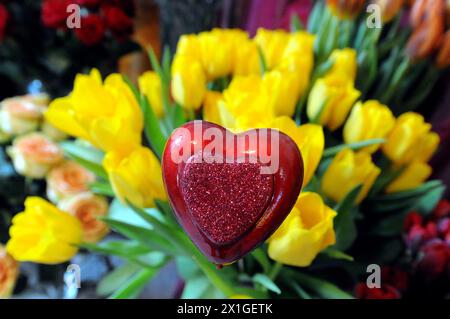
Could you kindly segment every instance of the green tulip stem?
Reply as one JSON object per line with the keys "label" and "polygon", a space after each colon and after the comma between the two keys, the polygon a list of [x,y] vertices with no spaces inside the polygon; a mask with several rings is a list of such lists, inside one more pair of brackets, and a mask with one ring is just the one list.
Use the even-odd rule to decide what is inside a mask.
{"label": "green tulip stem", "polygon": [[273,281],[275,280],[281,270],[283,266],[284,265],[279,262],[276,262],[272,267],[272,268],[269,274],[269,278]]}

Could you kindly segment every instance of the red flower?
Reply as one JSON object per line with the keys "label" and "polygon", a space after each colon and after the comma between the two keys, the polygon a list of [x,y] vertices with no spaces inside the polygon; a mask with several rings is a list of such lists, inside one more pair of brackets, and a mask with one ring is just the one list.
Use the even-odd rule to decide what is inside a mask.
{"label": "red flower", "polygon": [[450,215],[450,202],[447,200],[441,200],[436,207],[434,211],[434,216],[437,218],[445,217]]}
{"label": "red flower", "polygon": [[442,218],[438,223],[437,227],[440,237],[441,235],[444,239],[449,233],[450,235],[450,218]]}
{"label": "red flower", "polygon": [[444,241],[440,240],[436,240],[428,243],[422,247],[421,252],[421,258],[420,258],[416,268],[416,271],[424,277],[425,279],[430,281],[438,279],[447,269],[449,265],[448,264],[450,260],[450,249],[448,245]]}
{"label": "red flower", "polygon": [[101,0],[72,0],[74,4],[76,4],[80,6],[91,8],[94,8],[100,5]]}
{"label": "red flower", "polygon": [[408,287],[409,281],[409,277],[407,273],[406,272],[394,267],[384,266],[382,268],[381,275],[381,279],[383,284],[387,284],[393,286],[399,290],[400,291],[405,291]]}
{"label": "red flower", "polygon": [[129,37],[129,36],[133,31],[133,22],[131,18],[121,9],[117,7],[111,6],[103,6],[103,13],[105,18],[106,26],[118,40],[124,40]]}
{"label": "red flower", "polygon": [[9,13],[4,5],[0,3],[0,42],[2,41],[5,35],[6,29],[7,24],[9,19]]}
{"label": "red flower", "polygon": [[356,285],[355,290],[355,294],[356,298],[361,299],[400,299],[401,295],[399,291],[394,287],[388,284],[382,284],[380,288],[371,288],[367,287],[366,283],[361,282]]}
{"label": "red flower", "polygon": [[411,228],[415,225],[421,225],[423,220],[422,216],[418,213],[414,211],[409,213],[408,214],[404,221],[404,227],[403,227],[406,232],[409,232]]}
{"label": "red flower", "polygon": [[41,17],[42,23],[46,26],[52,28],[66,28],[66,21],[68,17],[69,13],[67,13],[67,7],[71,2],[67,0],[45,0],[42,4]]}
{"label": "red flower", "polygon": [[76,28],[75,33],[78,39],[84,44],[88,46],[94,45],[98,43],[103,39],[105,30],[104,22],[100,16],[93,14],[87,15],[89,16],[82,17],[81,22],[81,28]]}

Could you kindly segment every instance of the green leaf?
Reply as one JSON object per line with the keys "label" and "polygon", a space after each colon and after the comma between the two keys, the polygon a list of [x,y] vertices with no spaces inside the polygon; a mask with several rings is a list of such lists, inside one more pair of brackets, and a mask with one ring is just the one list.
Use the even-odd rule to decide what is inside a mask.
{"label": "green leaf", "polygon": [[268,70],[266,61],[263,50],[258,46],[259,61],[260,71],[261,75],[265,75],[263,74]]}
{"label": "green leaf", "polygon": [[337,145],[337,146],[330,147],[324,150],[323,155],[324,158],[334,156],[342,150],[348,148],[354,150],[358,150],[368,146],[379,144],[382,144],[386,142],[386,140],[382,138],[376,138],[354,143]]}
{"label": "green leaf", "polygon": [[107,224],[118,232],[125,236],[129,238],[137,241],[155,250],[162,251],[167,253],[171,255],[175,255],[179,253],[171,242],[164,236],[156,232],[156,231],[128,224],[119,221],[113,220],[106,218],[102,218],[102,221],[106,222]]}
{"label": "green leaf", "polygon": [[307,27],[309,33],[316,34],[318,30],[321,23],[323,14],[324,6],[321,1],[316,1],[316,2],[312,10],[310,15],[309,15]]}
{"label": "green leaf", "polygon": [[148,282],[157,274],[161,267],[156,267],[154,268],[150,268],[142,269],[131,278],[125,283],[113,294],[108,298],[113,299],[129,299],[136,298]]}
{"label": "green leaf", "polygon": [[321,252],[332,258],[337,259],[349,261],[354,261],[354,258],[351,256],[343,252],[332,247],[328,247],[328,248]]}
{"label": "green leaf", "polygon": [[97,182],[91,183],[89,186],[90,190],[94,193],[100,195],[102,195],[110,197],[114,197],[114,191],[112,187],[109,183],[110,182],[98,181]]}
{"label": "green leaf", "polygon": [[[159,159],[161,160],[164,149],[166,141],[168,135],[165,136],[161,129],[160,122],[154,112],[146,96],[142,96],[140,105],[143,113],[144,121],[145,125],[144,130],[145,135],[150,145],[155,152]],[[167,134],[170,132],[165,132]]]}
{"label": "green leaf", "polygon": [[143,245],[136,241],[132,240],[120,240],[118,241],[111,241],[94,244],[90,243],[84,243],[79,245],[79,247],[87,249],[91,251],[99,253],[108,255],[127,256],[136,256],[148,253],[152,251],[149,247]]}
{"label": "green leaf", "polygon": [[122,285],[130,278],[140,270],[141,268],[137,265],[131,263],[127,263],[122,266],[113,270],[113,271],[107,274],[98,284],[96,290],[98,295],[102,296],[106,296],[112,293]]}
{"label": "green leaf", "polygon": [[71,159],[95,174],[96,175],[106,180],[108,179],[108,176],[102,165],[104,154],[100,151],[92,147],[80,144],[80,142],[66,141],[59,144],[64,151],[65,155]]}
{"label": "green leaf", "polygon": [[184,289],[181,298],[184,299],[196,299],[200,298],[203,294],[205,294],[208,289],[210,284],[207,277],[203,276],[197,276],[186,281]]}
{"label": "green leaf", "polygon": [[299,284],[303,287],[305,287],[314,292],[318,295],[323,298],[330,299],[354,299],[354,297],[346,292],[342,290],[335,285],[327,281],[296,271],[289,270],[285,272],[286,277],[292,280],[297,280]]}
{"label": "green leaf", "polygon": [[339,249],[344,251],[350,247],[353,243],[356,238],[357,234],[357,229],[355,223],[355,218],[354,209],[356,200],[362,188],[362,185],[357,185],[353,190],[349,192],[346,196],[335,208],[337,215],[334,221],[334,226],[336,234],[336,242],[335,247]]}
{"label": "green leaf", "polygon": [[278,293],[276,294],[281,294],[281,290],[280,289],[269,277],[264,274],[260,273],[258,273],[252,277],[252,279],[255,283],[259,283],[260,284],[264,287],[268,289],[273,292]]}
{"label": "green leaf", "polygon": [[263,269],[264,273],[268,274],[271,269],[271,265],[266,252],[260,247],[256,249],[251,253],[254,258],[256,259]]}
{"label": "green leaf", "polygon": [[300,31],[304,28],[301,21],[300,20],[297,14],[293,14],[291,17],[290,24],[290,28],[291,32],[295,32]]}

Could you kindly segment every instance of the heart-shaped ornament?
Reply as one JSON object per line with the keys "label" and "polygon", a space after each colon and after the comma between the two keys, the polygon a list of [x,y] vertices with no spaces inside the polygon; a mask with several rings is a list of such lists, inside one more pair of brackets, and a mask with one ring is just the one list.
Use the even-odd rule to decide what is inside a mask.
{"label": "heart-shaped ornament", "polygon": [[193,242],[211,262],[218,264],[230,263],[242,257],[267,239],[281,224],[291,210],[299,195],[303,179],[303,162],[299,151],[294,141],[286,135],[274,129],[257,129],[238,134],[234,134],[222,127],[205,121],[192,121],[173,131],[164,150],[162,165],[163,178],[169,200],[177,219]]}

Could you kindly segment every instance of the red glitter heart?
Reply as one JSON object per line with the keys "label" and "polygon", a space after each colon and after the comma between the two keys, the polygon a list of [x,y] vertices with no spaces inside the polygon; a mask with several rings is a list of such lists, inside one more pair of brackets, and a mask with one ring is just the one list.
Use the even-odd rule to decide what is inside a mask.
{"label": "red glitter heart", "polygon": [[[303,162],[299,151],[294,141],[286,135],[277,131],[268,129],[269,135],[260,134],[263,130],[258,129],[235,135],[220,126],[202,121],[195,121],[187,123],[173,132],[168,141],[163,155],[162,164],[163,178],[169,200],[178,221],[194,243],[209,260],[217,264],[229,263],[241,258],[267,239],[281,224],[290,212],[298,197],[303,180]],[[272,159],[277,156],[279,163],[277,170],[269,174],[262,172],[265,154],[270,154]],[[207,135],[210,129],[223,134],[222,149],[211,151],[210,147],[215,139]],[[269,143],[260,145],[261,140],[271,141],[272,135],[280,137],[276,148]],[[239,137],[256,134],[259,142],[255,144]],[[179,154],[184,160],[174,160],[174,154]],[[228,141],[235,141],[229,146]],[[230,152],[234,157],[229,157]]]}
{"label": "red glitter heart", "polygon": [[264,175],[260,173],[261,164],[248,162],[240,163],[196,163],[196,157],[202,156],[206,158],[210,154],[198,154],[189,158],[180,177],[180,188],[187,207],[198,224],[211,241],[219,245],[229,244],[238,239],[252,226],[256,223],[266,208],[272,196],[273,190],[273,177],[269,175]]}

